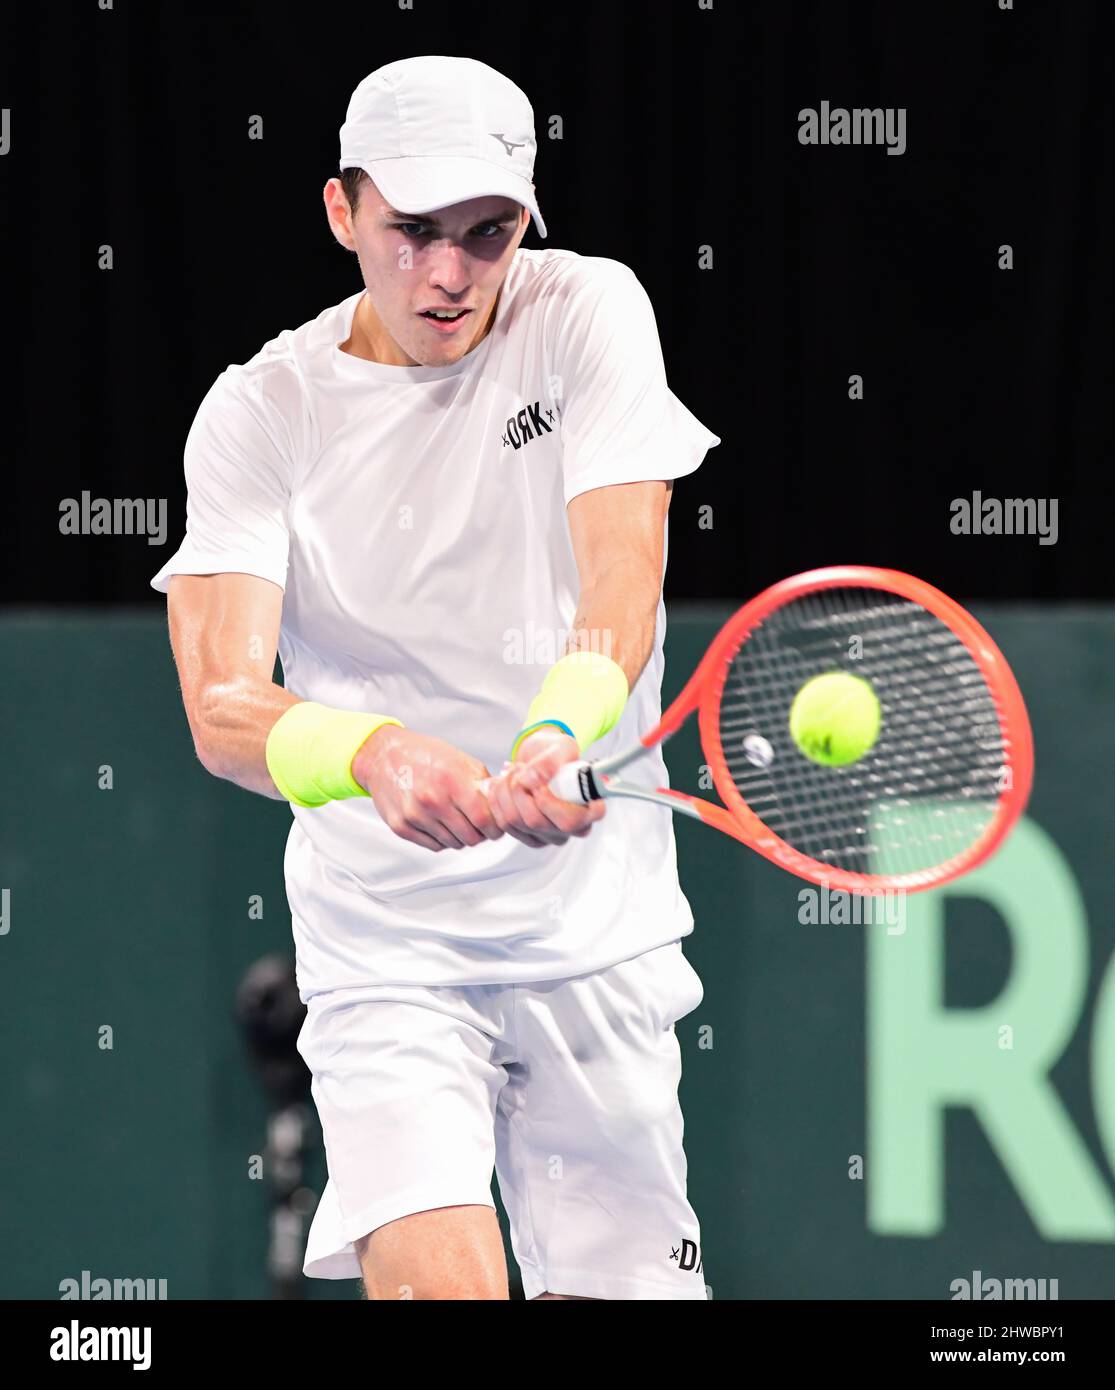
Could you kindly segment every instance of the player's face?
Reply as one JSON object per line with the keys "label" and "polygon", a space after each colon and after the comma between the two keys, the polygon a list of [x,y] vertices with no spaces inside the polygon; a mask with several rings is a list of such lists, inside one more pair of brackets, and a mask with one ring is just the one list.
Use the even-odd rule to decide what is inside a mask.
{"label": "player's face", "polygon": [[[368,294],[364,327],[365,342],[377,360],[391,364],[437,366],[455,363],[483,339],[491,324],[498,293],[530,218],[526,208],[502,196],[473,199],[422,215],[399,213],[384,200],[373,183],[363,183],[357,214],[351,223],[352,235]],[[431,309],[460,315],[451,319],[433,317]]]}

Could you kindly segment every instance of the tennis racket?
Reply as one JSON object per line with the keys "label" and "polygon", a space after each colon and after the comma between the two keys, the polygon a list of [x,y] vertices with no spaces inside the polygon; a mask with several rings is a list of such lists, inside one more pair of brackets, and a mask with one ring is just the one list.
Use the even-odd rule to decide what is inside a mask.
{"label": "tennis racket", "polygon": [[[549,788],[562,799],[583,804],[602,798],[635,798],[660,804],[723,831],[802,879],[861,894],[931,889],[975,868],[996,850],[1026,806],[1032,779],[1032,741],[1027,712],[1014,676],[992,639],[965,609],[929,584],[898,571],[845,565],[811,571],[778,582],[747,603],[723,626],[689,681],[654,729],[626,751],[595,761],[571,761],[552,778]],[[883,711],[878,737],[862,758],[845,766],[821,765],[802,754],[790,735],[789,712],[796,693],[812,676],[840,670],[868,679]],[[696,710],[701,746],[722,806],[665,786],[657,789],[618,781],[614,774],[672,735]]]}

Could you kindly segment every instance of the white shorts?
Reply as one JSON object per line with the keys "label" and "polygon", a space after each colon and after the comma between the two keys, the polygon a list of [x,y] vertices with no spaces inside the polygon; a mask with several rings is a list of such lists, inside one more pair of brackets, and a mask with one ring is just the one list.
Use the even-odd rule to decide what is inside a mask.
{"label": "white shorts", "polygon": [[682,1062],[673,1024],[702,1001],[703,985],[676,941],[595,973],[557,981],[456,987],[392,986],[334,991],[312,997],[297,1046],[313,1076],[312,1091],[323,1128],[329,1177],[310,1230],[303,1272],[310,1277],[359,1279],[361,1273],[352,1241],[410,1213],[453,1205],[494,1205],[490,1191],[494,1165],[527,1300],[545,1291],[608,1299],[706,1299],[698,1221],[687,1199],[682,1117],[677,1094]]}

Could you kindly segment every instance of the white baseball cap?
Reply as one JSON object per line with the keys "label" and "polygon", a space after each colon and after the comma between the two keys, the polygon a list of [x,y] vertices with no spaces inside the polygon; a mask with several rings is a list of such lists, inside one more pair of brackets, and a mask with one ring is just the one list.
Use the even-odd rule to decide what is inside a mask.
{"label": "white baseball cap", "polygon": [[508,78],[482,62],[462,57],[422,56],[389,63],[367,76],[353,92],[340,134],[340,169],[363,168],[392,207],[418,215],[482,196],[506,196],[529,209],[540,237],[548,235],[537,204],[532,180],[536,150],[533,110],[525,94]]}

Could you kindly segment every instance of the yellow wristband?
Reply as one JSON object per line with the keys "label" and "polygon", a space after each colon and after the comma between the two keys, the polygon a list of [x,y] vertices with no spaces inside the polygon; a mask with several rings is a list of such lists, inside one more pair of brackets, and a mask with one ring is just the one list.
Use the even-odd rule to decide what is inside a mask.
{"label": "yellow wristband", "polygon": [[370,735],[384,725],[402,726],[401,721],[384,715],[337,710],[309,701],[300,701],[286,710],[269,732],[265,752],[268,769],[277,788],[285,799],[302,808],[320,807],[329,801],[369,795],[352,777],[351,765],[355,754]]}
{"label": "yellow wristband", "polygon": [[584,650],[567,654],[550,668],[537,695],[529,707],[523,728],[515,740],[510,754],[513,761],[523,740],[540,724],[551,723],[563,726],[571,732],[582,752],[613,728],[623,712],[629,693],[626,675],[618,663],[600,653]]}

